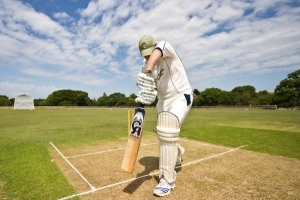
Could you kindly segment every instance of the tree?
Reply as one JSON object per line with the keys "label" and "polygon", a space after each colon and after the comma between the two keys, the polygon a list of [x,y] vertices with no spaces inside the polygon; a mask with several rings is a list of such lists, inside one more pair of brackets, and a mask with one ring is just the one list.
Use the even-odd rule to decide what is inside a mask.
{"label": "tree", "polygon": [[136,97],[138,96],[134,93],[133,93],[128,97],[132,99],[138,98]]}
{"label": "tree", "polygon": [[15,98],[11,98],[10,100],[9,98],[10,104],[10,105],[14,105]]}
{"label": "tree", "polygon": [[287,75],[287,78],[286,78],[280,82],[280,84],[276,86],[275,91],[274,89],[275,100],[278,106],[288,106],[286,107],[300,106],[300,69]]}
{"label": "tree", "polygon": [[94,99],[90,99],[88,103],[88,106],[96,106],[97,104],[97,102],[95,98]]}
{"label": "tree", "polygon": [[117,104],[117,102],[126,97],[124,94],[120,93],[114,93],[108,96],[108,98],[107,105],[110,106],[116,106]]}
{"label": "tree", "polygon": [[249,85],[245,85],[247,86],[242,86],[236,87],[230,92],[237,94],[238,99],[237,102],[243,105],[256,104],[256,98],[257,94],[254,87]]}
{"label": "tree", "polygon": [[87,106],[90,99],[89,100],[88,94],[87,92],[70,90],[57,90],[59,91],[55,91],[47,97],[46,101],[47,105],[54,106]]}
{"label": "tree", "polygon": [[265,90],[261,91],[259,91],[257,95],[257,104],[260,105],[269,105],[273,104],[273,99],[274,95]]}
{"label": "tree", "polygon": [[204,105],[204,100],[202,96],[201,97],[201,92],[199,95],[195,95],[194,97],[192,106],[200,106]]}
{"label": "tree", "polygon": [[204,105],[210,106],[214,106],[219,105],[221,96],[222,94],[222,90],[221,90],[217,88],[209,88],[200,93],[201,97],[202,95]]}
{"label": "tree", "polygon": [[8,97],[4,95],[0,95],[0,106],[11,106],[11,103]]}
{"label": "tree", "polygon": [[34,99],[34,105],[37,106],[45,106],[46,102],[45,99]]}
{"label": "tree", "polygon": [[137,102],[136,104],[135,100],[137,97],[135,93],[133,93],[129,96],[127,106],[136,106]]}
{"label": "tree", "polygon": [[232,106],[237,104],[237,96],[239,96],[235,93],[227,91],[222,91],[222,93],[220,97],[220,105],[228,106]]}
{"label": "tree", "polygon": [[193,93],[198,96],[199,94],[200,96],[200,91],[199,93],[198,89],[194,89]]}
{"label": "tree", "polygon": [[96,105],[99,106],[107,106],[108,104],[108,97],[106,93],[104,92],[101,98],[100,96],[97,100],[97,101]]}

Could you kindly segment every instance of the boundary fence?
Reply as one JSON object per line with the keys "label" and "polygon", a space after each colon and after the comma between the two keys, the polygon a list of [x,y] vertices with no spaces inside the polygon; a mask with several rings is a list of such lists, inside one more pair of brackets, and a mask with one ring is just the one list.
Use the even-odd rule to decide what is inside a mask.
{"label": "boundary fence", "polygon": [[[253,105],[249,104],[251,105],[234,105],[228,106],[230,105],[210,106],[194,106],[191,108],[196,109],[220,109],[224,108],[243,109],[260,109],[279,110],[300,110],[300,107],[279,107],[276,105]],[[110,106],[35,106],[35,109],[134,109],[137,107],[131,106],[116,106],[118,107],[113,106],[109,107]],[[14,107],[12,106],[0,106],[0,109],[12,109],[13,111]],[[156,109],[156,107],[154,106],[146,106],[146,108],[150,109],[148,108]]]}

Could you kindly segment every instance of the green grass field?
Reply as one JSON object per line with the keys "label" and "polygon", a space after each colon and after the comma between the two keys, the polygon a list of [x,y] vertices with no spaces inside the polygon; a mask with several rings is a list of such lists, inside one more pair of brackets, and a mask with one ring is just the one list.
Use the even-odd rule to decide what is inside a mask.
{"label": "green grass field", "polygon": [[[70,186],[61,171],[51,159],[49,152],[50,146],[49,141],[59,145],[60,149],[77,148],[93,145],[100,145],[105,142],[123,139],[127,136],[127,109],[72,109],[38,109],[30,111],[24,110],[0,109],[0,199],[55,199],[75,193],[74,189]],[[300,111],[225,109],[192,109],[181,129],[181,136],[192,139],[209,143],[234,147],[246,145],[245,149],[275,155],[300,159]],[[145,134],[149,134],[156,122],[156,109],[146,109]]]}

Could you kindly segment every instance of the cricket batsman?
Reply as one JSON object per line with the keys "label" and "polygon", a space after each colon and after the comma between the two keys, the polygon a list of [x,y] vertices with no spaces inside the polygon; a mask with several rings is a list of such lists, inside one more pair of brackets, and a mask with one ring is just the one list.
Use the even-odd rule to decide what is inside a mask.
{"label": "cricket batsman", "polygon": [[172,192],[170,190],[175,188],[176,175],[175,166],[181,163],[181,157],[186,150],[178,144],[181,126],[191,108],[193,97],[193,91],[188,79],[183,63],[169,42],[163,41],[157,43],[153,37],[145,34],[139,41],[139,48],[141,56],[144,58],[144,65],[141,73],[138,74],[137,83],[138,87],[141,89],[137,94],[136,102],[147,105],[153,103],[157,96],[158,100],[156,107],[158,112],[157,124],[154,130],[156,133],[159,140],[159,184],[153,189],[153,194],[160,197],[168,195]]}

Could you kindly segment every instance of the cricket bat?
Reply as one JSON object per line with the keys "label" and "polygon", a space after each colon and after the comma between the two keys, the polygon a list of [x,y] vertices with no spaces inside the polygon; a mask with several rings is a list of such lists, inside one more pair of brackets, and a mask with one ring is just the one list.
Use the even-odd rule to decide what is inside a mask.
{"label": "cricket bat", "polygon": [[138,153],[140,145],[142,134],[145,116],[144,104],[140,104],[140,106],[139,107],[135,109],[133,120],[131,124],[131,130],[129,135],[128,138],[127,146],[126,147],[125,152],[122,163],[121,168],[124,172],[131,173],[133,171]]}

